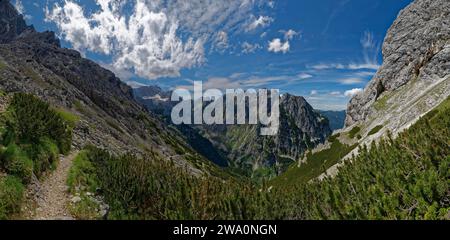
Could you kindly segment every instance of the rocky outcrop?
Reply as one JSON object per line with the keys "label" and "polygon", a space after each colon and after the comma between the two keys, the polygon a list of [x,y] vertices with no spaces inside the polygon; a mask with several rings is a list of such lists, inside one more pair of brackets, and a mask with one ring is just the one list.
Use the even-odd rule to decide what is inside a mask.
{"label": "rocky outcrop", "polygon": [[425,82],[429,85],[449,75],[450,69],[450,1],[446,0],[416,0],[401,12],[388,32],[383,45],[383,64],[375,76],[370,82],[363,92],[352,99],[348,107],[346,122],[347,127],[363,121],[377,114],[374,104],[381,99],[382,95],[388,95],[393,92],[412,81],[420,81]]}
{"label": "rocky outcrop", "polygon": [[331,134],[331,130],[329,126],[329,122],[327,118],[322,115],[314,110],[312,106],[301,96],[296,96],[289,94],[284,94],[281,99],[280,105],[281,113],[281,129],[283,132],[283,128],[297,129],[304,133],[314,142],[323,142]]}
{"label": "rocky outcrop", "polygon": [[27,30],[34,30],[33,27],[27,26],[22,16],[19,15],[16,10],[9,2],[9,0],[0,0],[0,43],[5,43],[10,41],[16,38],[21,34]]}

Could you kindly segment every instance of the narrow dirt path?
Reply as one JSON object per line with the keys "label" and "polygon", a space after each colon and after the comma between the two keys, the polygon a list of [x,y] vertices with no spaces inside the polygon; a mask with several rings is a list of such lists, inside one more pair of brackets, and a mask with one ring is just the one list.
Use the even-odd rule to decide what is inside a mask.
{"label": "narrow dirt path", "polygon": [[69,200],[70,201],[66,183],[70,167],[72,166],[73,159],[77,156],[78,152],[74,152],[69,155],[61,158],[56,170],[47,176],[41,183],[35,181],[33,188],[34,193],[31,193],[35,206],[35,211],[28,216],[29,219],[40,220],[69,220],[74,219],[67,208]]}

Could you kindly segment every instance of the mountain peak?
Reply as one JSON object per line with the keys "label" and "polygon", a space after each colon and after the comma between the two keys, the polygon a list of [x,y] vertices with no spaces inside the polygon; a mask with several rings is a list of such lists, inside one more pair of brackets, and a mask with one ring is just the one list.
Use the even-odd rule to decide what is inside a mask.
{"label": "mountain peak", "polygon": [[12,41],[24,32],[28,30],[34,30],[33,26],[27,26],[27,25],[23,17],[15,8],[10,2],[9,0],[0,0],[0,43],[6,43]]}

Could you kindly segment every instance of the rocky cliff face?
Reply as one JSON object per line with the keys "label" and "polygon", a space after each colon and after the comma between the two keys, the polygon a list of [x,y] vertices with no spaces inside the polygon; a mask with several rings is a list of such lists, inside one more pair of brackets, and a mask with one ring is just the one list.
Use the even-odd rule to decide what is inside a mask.
{"label": "rocky cliff face", "polygon": [[306,135],[314,142],[323,142],[331,133],[328,119],[319,113],[315,111],[311,105],[302,97],[289,94],[284,94],[281,99],[280,106],[282,113],[281,119],[282,131],[284,127],[289,127],[292,129],[298,128],[301,132],[308,134]]}
{"label": "rocky cliff face", "polygon": [[[446,0],[416,0],[405,9],[401,11],[397,19],[389,30],[385,39],[383,47],[383,65],[378,71],[376,75],[365,89],[363,93],[356,96],[352,99],[348,107],[346,125],[350,126],[366,120],[377,115],[379,111],[375,108],[375,104],[388,98],[382,98],[415,81],[420,83],[414,89],[410,89],[412,94],[407,94],[412,97],[423,92],[423,89],[436,83],[440,80],[449,76],[450,72],[450,1]],[[404,98],[399,104],[406,101]]]}
{"label": "rocky cliff face", "polygon": [[10,4],[8,0],[0,0],[0,43],[8,42],[14,39],[22,33],[28,29],[32,30],[33,28],[27,26],[22,16],[19,15],[14,7]]}
{"label": "rocky cliff face", "polygon": [[[393,137],[413,124],[422,116],[431,111],[450,96],[450,0],[416,0],[403,10],[402,10],[386,35],[383,47],[383,64],[374,77],[365,88],[364,92],[354,97],[349,104],[346,119],[346,128],[340,131],[340,141],[350,145],[356,144],[369,146],[390,132]],[[336,174],[342,161],[326,171],[320,178]],[[358,153],[358,147],[343,158],[344,160]]]}
{"label": "rocky cliff face", "polygon": [[80,54],[73,50],[61,48],[58,40],[52,32],[37,33],[32,27],[26,25],[22,17],[7,0],[0,0],[0,66],[0,89],[5,92],[27,92],[38,96],[57,108],[73,113],[80,118],[74,130],[74,147],[79,149],[88,144],[107,149],[115,153],[122,153],[128,151],[137,154],[145,154],[149,151],[157,152],[164,158],[173,160],[178,163],[187,167],[197,174],[201,171],[195,167],[202,165],[209,166],[206,160],[198,155],[186,142],[180,133],[176,129],[169,127],[157,117],[148,112],[142,105],[135,101],[132,89],[121,81],[111,72],[101,67],[92,61],[82,58]]}

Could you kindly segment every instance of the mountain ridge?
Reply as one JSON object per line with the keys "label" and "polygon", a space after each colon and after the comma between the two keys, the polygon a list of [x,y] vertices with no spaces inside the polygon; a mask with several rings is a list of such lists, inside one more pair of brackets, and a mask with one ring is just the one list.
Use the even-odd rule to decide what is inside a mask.
{"label": "mountain ridge", "polygon": [[[195,174],[208,173],[208,169],[214,171],[215,166],[209,166],[206,160],[191,149],[176,129],[166,126],[159,118],[147,110],[135,100],[133,90],[110,71],[103,68],[98,64],[90,60],[82,58],[79,52],[61,47],[59,41],[53,32],[36,32],[32,26],[25,26],[23,18],[7,0],[0,0],[0,21],[4,23],[0,28],[0,88],[7,93],[16,92],[32,93],[54,106],[74,114],[80,118],[75,127],[73,143],[75,149],[80,149],[87,145],[94,145],[118,154],[125,152],[133,152],[137,154],[145,154],[149,152],[156,152],[166,159],[172,159],[177,163],[190,169]],[[208,165],[203,169],[202,164]]]}
{"label": "mountain ridge", "polygon": [[[196,151],[204,152],[206,146],[215,148],[215,154],[228,160],[230,166],[240,172],[244,169],[248,175],[252,175],[254,171],[263,171],[263,169],[272,168],[276,169],[274,175],[283,172],[287,165],[296,161],[309,149],[324,142],[331,133],[328,120],[322,116],[319,112],[315,111],[309,103],[302,97],[289,94],[282,94],[280,101],[280,128],[277,136],[259,136],[259,125],[216,125],[206,126],[202,125],[186,126],[179,126],[180,131],[189,136],[196,136],[192,140],[198,141],[202,140],[204,147]],[[170,125],[169,119],[174,102],[169,101],[171,93],[163,90],[156,86],[146,86],[133,89],[139,101],[143,103],[151,111],[159,113],[167,119]]]}

